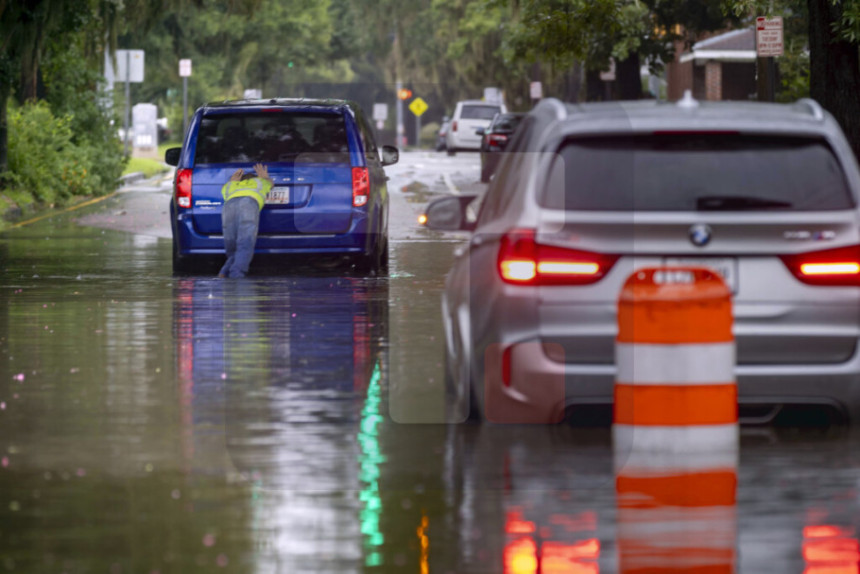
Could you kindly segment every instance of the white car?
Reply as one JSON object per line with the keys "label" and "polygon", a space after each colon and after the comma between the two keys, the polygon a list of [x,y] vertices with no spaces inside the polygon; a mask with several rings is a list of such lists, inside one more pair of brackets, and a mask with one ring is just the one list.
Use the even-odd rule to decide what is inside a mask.
{"label": "white car", "polygon": [[453,155],[459,150],[480,150],[482,136],[475,132],[479,129],[486,129],[490,124],[494,116],[498,113],[508,112],[504,104],[493,104],[479,100],[465,100],[457,103],[446,137],[446,147],[448,155]]}

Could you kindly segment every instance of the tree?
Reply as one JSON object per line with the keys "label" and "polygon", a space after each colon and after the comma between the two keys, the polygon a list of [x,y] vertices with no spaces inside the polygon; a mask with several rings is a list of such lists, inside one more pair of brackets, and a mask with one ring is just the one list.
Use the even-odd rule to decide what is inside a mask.
{"label": "tree", "polygon": [[[860,157],[860,57],[860,0],[805,0],[808,13],[808,42],[810,69],[810,95],[835,117],[840,124],[856,156]],[[801,12],[804,7],[801,0],[784,0],[776,5],[760,0],[726,0],[728,8],[738,15],[745,14],[751,16],[770,15],[774,9],[791,10]]]}
{"label": "tree", "polygon": [[656,69],[673,57],[673,41],[679,39],[686,40],[701,32],[721,29],[731,24],[735,19],[721,11],[722,0],[533,0],[519,5],[516,22],[508,39],[509,55],[513,60],[546,61],[559,67],[571,66],[575,60],[584,63],[592,83],[598,81],[598,71],[608,68],[610,57],[616,60],[618,95],[621,99],[636,99],[641,97],[640,63],[645,63]]}

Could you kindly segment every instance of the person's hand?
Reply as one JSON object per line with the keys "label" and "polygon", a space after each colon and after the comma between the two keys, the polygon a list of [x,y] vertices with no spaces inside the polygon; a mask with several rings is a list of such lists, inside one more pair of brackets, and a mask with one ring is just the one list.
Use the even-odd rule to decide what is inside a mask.
{"label": "person's hand", "polygon": [[245,172],[241,169],[237,169],[230,177],[230,181],[235,181],[233,182],[240,181],[240,180],[244,173]]}
{"label": "person's hand", "polygon": [[271,181],[271,178],[269,176],[267,167],[261,163],[259,163],[254,165],[254,169],[258,177],[265,180]]}

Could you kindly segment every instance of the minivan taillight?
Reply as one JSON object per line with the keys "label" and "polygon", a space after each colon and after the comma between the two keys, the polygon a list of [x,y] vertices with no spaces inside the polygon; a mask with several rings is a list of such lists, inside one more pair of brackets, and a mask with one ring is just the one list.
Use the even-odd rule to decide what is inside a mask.
{"label": "minivan taillight", "polygon": [[806,284],[828,286],[860,286],[860,245],[850,246],[791,255],[780,256],[783,262],[797,279]]}
{"label": "minivan taillight", "polygon": [[452,126],[452,130],[453,132],[457,132],[458,127],[458,123],[457,121],[453,121],[451,125]]}
{"label": "minivan taillight", "polygon": [[179,169],[175,181],[175,189],[174,189],[176,201],[178,206],[184,208],[191,208],[192,188],[192,169]]}
{"label": "minivan taillight", "polygon": [[358,207],[366,205],[368,201],[369,193],[370,189],[368,168],[364,167],[352,167],[352,186],[353,206]]}
{"label": "minivan taillight", "polygon": [[517,229],[508,233],[501,238],[497,262],[498,271],[503,281],[511,284],[528,285],[582,285],[595,283],[604,277],[618,260],[619,256],[565,248],[537,243],[535,239],[535,231],[531,229]]}

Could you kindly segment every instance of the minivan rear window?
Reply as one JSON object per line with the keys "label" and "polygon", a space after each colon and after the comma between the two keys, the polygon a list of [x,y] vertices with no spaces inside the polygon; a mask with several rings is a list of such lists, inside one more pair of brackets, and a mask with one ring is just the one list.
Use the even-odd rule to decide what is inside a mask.
{"label": "minivan rear window", "polygon": [[855,205],[839,162],[826,142],[820,139],[729,134],[680,134],[674,133],[637,136],[613,136],[567,140],[552,163],[547,184],[539,201],[545,208],[593,211],[695,211],[704,209],[790,211],[819,211],[849,209]]}
{"label": "minivan rear window", "polygon": [[495,115],[501,111],[500,107],[496,106],[482,105],[464,105],[461,110],[460,119],[469,119],[492,120]]}
{"label": "minivan rear window", "polygon": [[349,149],[344,119],[341,114],[314,113],[300,113],[276,110],[264,112],[228,114],[213,114],[202,118],[197,137],[195,164],[239,163],[244,162],[296,162],[349,163]]}

